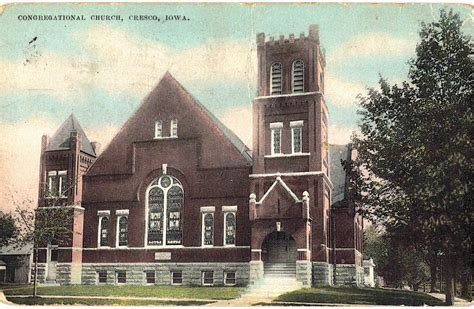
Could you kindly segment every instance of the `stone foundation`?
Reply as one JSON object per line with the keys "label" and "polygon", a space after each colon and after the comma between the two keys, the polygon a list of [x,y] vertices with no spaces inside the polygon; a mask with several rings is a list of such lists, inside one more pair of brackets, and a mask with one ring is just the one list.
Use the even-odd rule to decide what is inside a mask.
{"label": "stone foundation", "polygon": [[92,263],[90,264],[82,264],[82,284],[89,285],[93,285],[98,284],[97,275],[98,271],[107,271],[107,284],[115,284],[115,276],[117,271],[126,271],[126,284],[139,285],[145,284],[145,271],[155,271],[155,285],[171,285],[171,271],[182,271],[182,285],[198,286],[202,285],[202,271],[214,271],[214,286],[224,286],[224,271],[236,272],[236,285],[241,286],[246,286],[249,282],[250,268],[248,263],[153,263],[114,264],[98,263]]}
{"label": "stone foundation", "polygon": [[[40,283],[44,283],[46,278],[46,264],[44,263],[38,263],[37,266],[37,282]],[[34,262],[31,267],[32,268],[31,273],[31,283],[35,282],[34,281],[34,271],[35,269]]]}
{"label": "stone foundation", "polygon": [[312,263],[309,261],[296,261],[296,280],[300,282],[305,286],[311,286],[312,284]]}
{"label": "stone foundation", "polygon": [[57,264],[56,265],[56,283],[60,284],[61,285],[66,285],[71,284],[71,264],[69,263],[59,263]]}
{"label": "stone foundation", "polygon": [[264,266],[263,261],[250,261],[249,264],[250,265],[249,282],[250,284],[254,284],[260,280],[263,279],[264,273]]}
{"label": "stone foundation", "polygon": [[315,286],[325,286],[332,285],[333,283],[333,267],[331,264],[324,262],[312,262],[312,285]]}
{"label": "stone foundation", "polygon": [[336,285],[348,285],[359,286],[363,285],[364,275],[363,271],[363,267],[357,266],[353,264],[336,264]]}

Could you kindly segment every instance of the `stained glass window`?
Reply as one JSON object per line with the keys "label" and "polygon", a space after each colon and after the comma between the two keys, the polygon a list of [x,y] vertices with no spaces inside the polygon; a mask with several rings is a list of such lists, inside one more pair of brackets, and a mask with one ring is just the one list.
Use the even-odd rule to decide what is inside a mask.
{"label": "stained glass window", "polygon": [[236,218],[235,213],[231,212],[225,214],[225,245],[235,245],[236,227]]}
{"label": "stained glass window", "polygon": [[184,192],[181,184],[175,177],[164,175],[153,181],[148,192],[148,223],[147,244],[156,246],[167,245],[182,245],[182,222],[184,202]]}
{"label": "stained glass window", "polygon": [[280,154],[281,152],[281,129],[279,128],[275,128],[271,130],[272,134],[272,153],[275,154]]}
{"label": "stained glass window", "polygon": [[118,245],[121,246],[127,246],[128,242],[128,218],[126,217],[119,217],[119,226]]}
{"label": "stained glass window", "polygon": [[214,245],[213,244],[213,236],[214,220],[213,213],[204,213],[203,216],[203,245],[210,246]]}
{"label": "stained glass window", "polygon": [[149,191],[148,210],[149,214],[148,223],[148,245],[163,245],[163,223],[164,197],[163,190],[158,187],[154,187]]}
{"label": "stained glass window", "polygon": [[100,246],[108,246],[108,228],[109,218],[107,217],[103,217],[101,218],[100,227]]}

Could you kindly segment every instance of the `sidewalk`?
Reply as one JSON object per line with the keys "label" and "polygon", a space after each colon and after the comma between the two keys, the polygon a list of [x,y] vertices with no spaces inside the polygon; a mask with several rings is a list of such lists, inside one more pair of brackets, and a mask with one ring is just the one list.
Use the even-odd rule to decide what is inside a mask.
{"label": "sidewalk", "polygon": [[[249,287],[239,298],[230,300],[223,300],[213,303],[205,305],[206,306],[218,307],[227,306],[239,307],[250,306],[260,303],[270,303],[281,294],[302,288],[302,285],[293,278],[265,278],[258,283]],[[279,304],[284,304],[283,302]]]}
{"label": "sidewalk", "polygon": [[[470,307],[474,305],[474,303],[473,302],[469,302],[466,300],[456,297],[455,296],[454,306],[458,306],[463,307],[468,306]],[[434,297],[439,299],[443,301],[445,301],[445,295],[441,293],[425,293],[427,294]]]}

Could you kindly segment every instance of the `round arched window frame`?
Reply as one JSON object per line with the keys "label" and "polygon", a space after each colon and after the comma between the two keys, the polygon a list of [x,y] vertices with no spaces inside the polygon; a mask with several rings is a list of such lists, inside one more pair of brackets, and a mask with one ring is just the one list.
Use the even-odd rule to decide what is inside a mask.
{"label": "round arched window frame", "polygon": [[304,62],[301,60],[297,60],[293,62],[292,67],[292,92],[295,93],[303,93],[304,91]]}
{"label": "round arched window frame", "polygon": [[146,223],[145,246],[181,246],[183,242],[182,237],[183,216],[184,206],[184,189],[181,183],[177,178],[170,175],[162,175],[151,182],[146,191]]}

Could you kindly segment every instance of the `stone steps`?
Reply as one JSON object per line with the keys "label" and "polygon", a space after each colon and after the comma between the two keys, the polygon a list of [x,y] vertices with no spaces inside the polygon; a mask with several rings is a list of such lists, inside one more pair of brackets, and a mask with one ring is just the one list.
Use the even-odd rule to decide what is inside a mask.
{"label": "stone steps", "polygon": [[280,277],[285,278],[290,277],[294,278],[296,275],[296,263],[265,263],[264,266],[264,276],[266,277],[270,277],[275,278]]}

